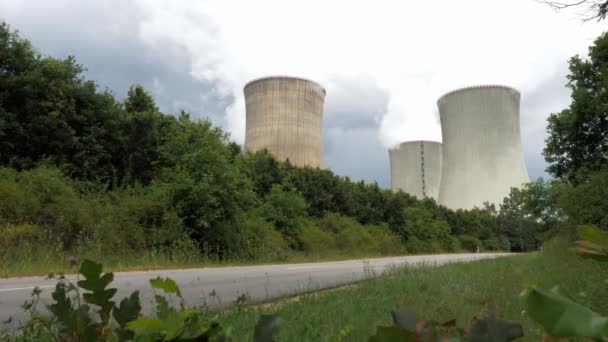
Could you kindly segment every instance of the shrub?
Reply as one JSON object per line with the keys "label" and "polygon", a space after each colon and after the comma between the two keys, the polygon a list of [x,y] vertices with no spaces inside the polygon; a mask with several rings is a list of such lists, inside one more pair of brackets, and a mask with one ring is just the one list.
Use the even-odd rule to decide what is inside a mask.
{"label": "shrub", "polygon": [[504,250],[504,243],[499,240],[499,239],[495,237],[491,237],[491,238],[482,241],[482,244],[484,249],[493,251]]}
{"label": "shrub", "polygon": [[477,251],[477,248],[482,246],[481,241],[477,238],[473,236],[467,235],[460,235],[458,238],[460,241],[462,248],[468,251],[473,252]]}
{"label": "shrub", "polygon": [[457,252],[461,251],[462,248],[460,240],[457,237],[453,236],[449,236],[446,244],[444,247],[446,251],[451,252]]}
{"label": "shrub", "polygon": [[395,254],[404,251],[399,236],[390,231],[387,225],[363,225],[357,221],[349,217],[345,217],[334,213],[328,213],[318,221],[319,226],[321,230],[333,236],[336,248],[342,252],[352,255],[363,254]]}
{"label": "shrub", "polygon": [[38,209],[39,203],[34,193],[26,192],[24,188],[18,182],[19,175],[15,170],[8,168],[0,168],[0,199],[0,224],[32,222],[34,214]]}
{"label": "shrub", "polygon": [[248,212],[239,212],[235,220],[226,224],[221,231],[213,234],[215,236],[219,238],[213,242],[226,247],[226,256],[237,259],[250,261],[261,260],[285,260],[288,254],[289,244],[282,234],[274,229],[273,225],[258,215],[258,211],[250,211]]}
{"label": "shrub", "polygon": [[274,185],[269,193],[266,197],[265,202],[259,209],[261,216],[274,225],[275,229],[283,234],[294,248],[297,244],[297,239],[300,229],[308,223],[307,205],[305,200],[297,191],[278,185]]}
{"label": "shrub", "polygon": [[413,236],[409,238],[408,239],[405,245],[406,245],[406,251],[411,254],[416,254],[429,253],[432,249],[432,247],[429,242],[425,241],[423,241],[414,236]]}
{"label": "shrub", "polygon": [[562,209],[570,221],[573,225],[586,224],[592,224],[603,230],[608,230],[608,171],[602,171],[590,175],[584,183],[579,184],[575,187],[567,187],[562,190],[557,201],[557,206]]}
{"label": "shrub", "polygon": [[300,232],[299,237],[298,237],[301,243],[303,251],[308,254],[317,255],[322,255],[332,251],[336,249],[336,242],[332,234],[322,230],[319,227],[312,225],[303,228]]}
{"label": "shrub", "polygon": [[366,226],[368,233],[372,238],[373,241],[374,251],[382,255],[393,255],[398,254],[404,252],[404,247],[400,237],[392,232],[386,224],[376,226],[372,226],[370,225]]}
{"label": "shrub", "polygon": [[328,213],[318,221],[318,224],[321,229],[325,231],[330,232],[335,234],[345,229],[355,226],[361,226],[361,224],[357,221],[352,218],[344,216],[334,213]]}

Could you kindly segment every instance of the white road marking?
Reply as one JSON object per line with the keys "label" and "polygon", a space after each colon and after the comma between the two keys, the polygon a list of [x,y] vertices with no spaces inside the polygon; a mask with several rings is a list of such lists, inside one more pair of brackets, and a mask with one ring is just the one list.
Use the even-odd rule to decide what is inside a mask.
{"label": "white road marking", "polygon": [[[37,286],[29,286],[27,287],[8,288],[0,289],[0,292],[4,292],[13,291],[23,290],[34,289]],[[56,286],[54,285],[42,285],[37,287],[41,289],[46,288],[52,288]]]}

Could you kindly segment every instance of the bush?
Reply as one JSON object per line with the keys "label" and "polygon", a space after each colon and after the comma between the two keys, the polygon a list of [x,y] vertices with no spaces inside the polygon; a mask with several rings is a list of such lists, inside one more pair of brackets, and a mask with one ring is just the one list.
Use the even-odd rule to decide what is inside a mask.
{"label": "bush", "polygon": [[468,251],[473,252],[477,251],[477,247],[481,248],[482,244],[480,240],[477,238],[473,236],[467,235],[460,235],[458,238],[460,241],[462,248]]}
{"label": "bush", "polygon": [[602,171],[597,173],[589,175],[586,181],[574,187],[569,187],[563,188],[557,201],[557,206],[562,209],[572,225],[588,224],[592,224],[603,230],[608,230],[608,171]]}
{"label": "bush", "polygon": [[0,224],[32,222],[34,214],[39,208],[39,202],[33,193],[29,193],[18,183],[19,173],[12,169],[8,168],[0,168],[0,199]]}
{"label": "bush", "polygon": [[429,253],[433,248],[429,242],[425,241],[423,241],[414,236],[411,236],[407,241],[405,245],[406,245],[406,251],[411,254],[418,254]]}
{"label": "bush", "polygon": [[491,238],[486,240],[482,241],[483,248],[486,250],[496,251],[501,250],[505,250],[505,248],[504,243],[499,240],[498,238],[494,237]]}
{"label": "bush", "polygon": [[384,225],[374,226],[370,225],[366,226],[368,233],[372,238],[374,251],[382,255],[395,255],[404,252],[404,247],[400,237],[392,232],[386,224],[382,224]]}
{"label": "bush", "polygon": [[327,213],[318,223],[321,230],[332,236],[335,242],[335,247],[340,251],[346,254],[352,255],[371,254],[396,254],[404,250],[399,236],[390,231],[387,225],[363,225],[351,218],[342,216],[334,213]]}
{"label": "bush", "polygon": [[333,235],[325,231],[314,225],[310,225],[305,227],[301,230],[298,238],[301,243],[303,251],[308,254],[317,255],[322,255],[332,251],[336,249],[336,242]]}
{"label": "bush", "polygon": [[267,221],[272,223],[277,231],[281,232],[293,247],[297,247],[297,239],[300,229],[308,224],[307,204],[303,197],[297,191],[278,185],[274,185],[265,199],[265,203],[260,207],[259,212]]}
{"label": "bush", "polygon": [[36,224],[19,224],[15,225],[8,225],[0,228],[0,254],[2,260],[13,260],[19,257],[19,255],[29,253],[50,244],[45,232]]}
{"label": "bush", "polygon": [[242,260],[250,261],[263,260],[282,260],[286,259],[288,255],[289,245],[281,233],[275,230],[273,225],[258,215],[256,211],[238,213],[234,221],[226,224],[221,231],[213,235],[221,238],[215,242],[220,246],[225,246],[226,252],[226,257]]}
{"label": "bush", "polygon": [[461,251],[462,248],[460,240],[457,237],[453,236],[449,236],[446,243],[445,250],[449,252],[457,252]]}

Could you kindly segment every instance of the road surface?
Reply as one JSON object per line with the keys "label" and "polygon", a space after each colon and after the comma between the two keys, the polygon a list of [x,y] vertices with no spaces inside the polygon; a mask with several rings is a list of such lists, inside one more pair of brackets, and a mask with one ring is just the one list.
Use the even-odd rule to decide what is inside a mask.
{"label": "road surface", "polygon": [[[117,272],[112,286],[119,289],[113,300],[118,302],[135,290],[139,290],[144,311],[149,312],[154,293],[149,284],[149,279],[159,276],[171,278],[177,282],[188,306],[201,306],[218,307],[232,304],[239,296],[245,294],[253,301],[265,301],[299,293],[338,286],[354,282],[380,274],[389,267],[402,264],[421,265],[439,265],[447,263],[479,260],[511,255],[507,253],[472,253],[468,254],[445,254],[354,260],[330,262],[250,266],[220,267],[194,269]],[[56,281],[46,280],[42,277],[23,277],[17,278],[0,279],[0,322],[12,317],[14,323],[24,318],[21,307],[24,301],[29,299],[33,288],[37,286],[43,290],[41,297],[43,304],[48,303]]]}

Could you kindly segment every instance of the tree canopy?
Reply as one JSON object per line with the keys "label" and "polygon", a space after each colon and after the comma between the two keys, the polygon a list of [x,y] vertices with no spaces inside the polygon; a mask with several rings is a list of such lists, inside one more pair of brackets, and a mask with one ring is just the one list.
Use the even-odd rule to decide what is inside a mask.
{"label": "tree canopy", "polygon": [[556,177],[560,178],[564,177],[575,181],[577,172],[599,170],[608,163],[608,32],[597,38],[589,50],[589,56],[586,60],[577,55],[571,59],[569,65],[568,86],[572,92],[572,102],[569,107],[558,113],[550,114],[547,130],[549,135],[543,152],[546,160],[549,164],[547,171]]}

